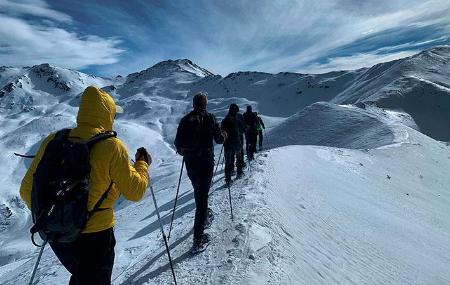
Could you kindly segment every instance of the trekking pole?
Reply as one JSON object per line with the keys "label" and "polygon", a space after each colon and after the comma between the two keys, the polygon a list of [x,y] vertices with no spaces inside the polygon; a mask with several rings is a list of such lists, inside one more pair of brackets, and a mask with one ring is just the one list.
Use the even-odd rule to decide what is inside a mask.
{"label": "trekking pole", "polygon": [[168,239],[170,239],[171,232],[173,224],[176,207],[179,193],[180,185],[183,171],[185,160],[183,155],[183,157],[182,164],[180,174],[177,188],[176,195],[174,203],[174,205],[172,213],[171,221],[168,235]]}
{"label": "trekking pole", "polygon": [[158,220],[159,222],[160,228],[165,245],[172,273],[174,281],[174,284],[177,285],[176,277],[175,274],[169,248],[166,236],[164,232],[163,226],[158,208],[154,192],[151,182],[150,184],[150,188],[157,215]]}
{"label": "trekking pole", "polygon": [[231,218],[231,220],[234,221],[233,212],[232,204],[231,195],[230,185],[228,183],[229,202],[230,202]]}
{"label": "trekking pole", "polygon": [[216,167],[213,175],[213,180],[217,172],[218,167],[220,163],[221,158],[223,150],[224,150],[224,147],[223,144],[220,152],[219,159],[218,159]]}
{"label": "trekking pole", "polygon": [[38,255],[38,257],[33,270],[30,280],[29,285],[32,285],[37,271],[38,266],[40,262],[43,252],[44,249],[47,243],[47,240],[45,240],[41,247],[40,251]]}

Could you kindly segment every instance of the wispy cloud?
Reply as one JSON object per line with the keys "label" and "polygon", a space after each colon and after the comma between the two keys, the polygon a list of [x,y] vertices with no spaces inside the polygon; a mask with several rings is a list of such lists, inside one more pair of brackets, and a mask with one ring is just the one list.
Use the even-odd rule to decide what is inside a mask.
{"label": "wispy cloud", "polygon": [[331,59],[327,62],[322,64],[318,63],[314,63],[308,66],[304,70],[300,69],[299,72],[310,73],[314,73],[318,74],[332,71],[347,70],[354,70],[366,67],[369,67],[379,63],[395,60],[413,55],[419,52],[418,50],[407,50],[409,51],[404,51],[386,54],[368,53],[354,54],[356,55],[341,57],[335,57]]}
{"label": "wispy cloud", "polygon": [[46,62],[64,67],[78,69],[93,65],[113,64],[119,61],[119,55],[124,51],[119,46],[120,40],[113,38],[104,38],[88,34],[80,35],[73,31],[74,22],[71,16],[52,9],[43,1],[16,1],[0,0],[0,64],[17,66],[32,65]]}
{"label": "wispy cloud", "polygon": [[[346,69],[352,66],[359,67],[365,62],[369,64],[409,54],[436,44],[450,44],[450,2],[446,0],[386,0],[372,1],[350,0],[293,0],[279,1],[265,0],[211,1],[207,0],[175,1],[128,1],[110,0],[106,6],[103,1],[52,1],[50,5],[43,1],[22,0],[20,5],[13,5],[11,0],[0,0],[0,4],[9,3],[7,13],[0,12],[0,20],[15,20],[20,29],[16,31],[2,29],[0,36],[8,35],[11,42],[0,39],[0,60],[14,64],[14,58],[19,62],[31,61],[36,62],[51,59],[57,64],[65,63],[72,68],[84,68],[90,66],[86,71],[108,75],[118,73],[125,74],[146,68],[159,61],[171,58],[188,58],[216,73],[224,74],[240,70],[254,70],[270,72],[289,71],[315,72],[331,68]],[[34,41],[19,36],[28,29]],[[7,54],[10,48],[18,55],[8,59]],[[35,52],[28,54],[21,47],[29,47]],[[41,41],[52,42],[51,47],[46,47]],[[65,41],[71,42],[74,48],[64,45]],[[37,10],[29,9],[28,5],[35,6]]]}
{"label": "wispy cloud", "polygon": [[41,0],[18,0],[14,1],[8,0],[0,0],[0,6],[4,14],[19,16],[30,15],[49,19],[62,22],[69,22],[73,20],[69,15],[53,10],[49,6],[45,1]]}

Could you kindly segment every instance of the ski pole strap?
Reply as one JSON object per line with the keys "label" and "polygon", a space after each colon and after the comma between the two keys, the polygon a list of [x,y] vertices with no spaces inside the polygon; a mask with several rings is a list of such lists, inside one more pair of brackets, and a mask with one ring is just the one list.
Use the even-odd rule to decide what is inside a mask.
{"label": "ski pole strap", "polygon": [[47,240],[45,240],[43,244],[40,245],[36,243],[35,239],[34,237],[36,232],[33,232],[31,236],[31,238],[33,245],[35,245],[37,247],[44,247],[47,242]]}
{"label": "ski pole strap", "polygon": [[21,154],[14,152],[14,155],[19,157],[28,158],[33,158],[37,155],[27,155]]}
{"label": "ski pole strap", "polygon": [[100,207],[103,202],[107,197],[107,196],[111,189],[112,189],[113,181],[111,181],[109,186],[107,190],[105,191],[97,202],[94,206],[92,210],[88,212],[88,219],[96,212],[103,210],[107,210],[105,209],[100,209]]}

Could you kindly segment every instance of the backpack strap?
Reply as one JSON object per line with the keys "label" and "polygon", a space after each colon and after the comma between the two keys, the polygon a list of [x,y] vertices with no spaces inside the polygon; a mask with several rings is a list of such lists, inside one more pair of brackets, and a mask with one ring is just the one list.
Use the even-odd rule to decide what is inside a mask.
{"label": "backpack strap", "polygon": [[105,131],[107,132],[103,132],[96,135],[84,142],[87,145],[89,149],[90,148],[95,144],[98,142],[105,140],[112,137],[117,137],[117,132],[113,131]]}
{"label": "backpack strap", "polygon": [[112,188],[113,182],[114,181],[111,181],[109,186],[107,190],[103,193],[99,200],[97,201],[92,210],[88,212],[88,221],[92,215],[96,212],[101,211],[100,207],[103,202],[107,197],[108,194]]}
{"label": "backpack strap", "polygon": [[54,139],[59,140],[67,140],[69,136],[71,129],[66,128],[68,129],[63,129],[56,132]]}
{"label": "backpack strap", "polygon": [[[90,148],[95,144],[98,142],[105,140],[112,137],[117,137],[117,132],[113,131],[106,131],[108,132],[103,132],[96,135],[84,142],[87,145],[89,149]],[[114,181],[111,181],[109,186],[107,189],[96,203],[91,211],[88,212],[88,219],[96,212],[103,210],[104,209],[100,209],[100,207],[103,202],[107,197],[108,194],[112,188],[113,182]]]}

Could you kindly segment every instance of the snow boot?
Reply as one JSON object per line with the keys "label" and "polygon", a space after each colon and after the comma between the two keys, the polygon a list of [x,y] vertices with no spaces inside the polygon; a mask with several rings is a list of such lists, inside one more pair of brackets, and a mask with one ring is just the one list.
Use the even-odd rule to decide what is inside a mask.
{"label": "snow boot", "polygon": [[214,211],[213,213],[212,209],[208,208],[207,211],[207,217],[206,219],[204,228],[207,229],[209,229],[211,226],[214,219]]}
{"label": "snow boot", "polygon": [[210,235],[206,233],[204,233],[201,238],[197,239],[194,239],[194,241],[193,245],[191,249],[191,254],[197,254],[203,252],[208,246],[210,242]]}

